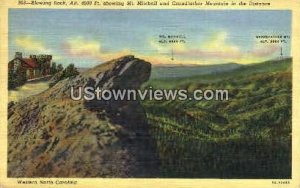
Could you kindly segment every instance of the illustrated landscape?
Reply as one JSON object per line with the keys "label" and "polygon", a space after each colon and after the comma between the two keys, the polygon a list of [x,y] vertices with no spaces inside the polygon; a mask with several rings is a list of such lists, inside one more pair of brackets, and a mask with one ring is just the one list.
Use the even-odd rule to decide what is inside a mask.
{"label": "illustrated landscape", "polygon": [[[290,53],[290,19],[291,15],[289,11],[215,11],[146,10],[140,11],[128,10],[37,10],[13,9],[9,11],[9,45],[8,80],[8,177],[24,178],[33,177],[126,178],[208,178],[243,179],[291,179],[292,105],[292,57]],[[195,90],[228,90],[228,100],[198,100],[194,99],[154,100],[150,98],[131,100],[88,100],[84,98],[77,100],[72,99],[71,88],[90,87],[111,90],[160,90],[185,90],[190,97]],[[283,36],[276,43],[258,40],[257,35]],[[54,23],[49,20],[64,16],[65,20]],[[240,16],[241,23],[235,25],[232,20]],[[190,17],[190,23],[182,22]],[[77,30],[72,29],[73,24],[78,26]]]}

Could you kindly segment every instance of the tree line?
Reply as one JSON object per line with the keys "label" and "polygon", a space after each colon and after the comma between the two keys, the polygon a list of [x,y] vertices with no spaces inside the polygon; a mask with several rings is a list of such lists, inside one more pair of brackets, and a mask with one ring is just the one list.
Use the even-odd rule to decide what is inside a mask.
{"label": "tree line", "polygon": [[[8,89],[14,89],[25,84],[27,82],[27,78],[26,69],[21,65],[20,65],[15,69],[17,70],[11,69],[9,69],[8,72]],[[50,68],[50,75],[56,76],[54,75],[58,74],[59,75],[58,79],[60,79],[58,81],[69,77],[78,75],[79,73],[77,69],[74,65],[75,64],[70,64],[66,67],[64,68],[62,64],[58,64],[58,65],[54,62],[53,62]],[[44,73],[46,69],[45,64],[41,62],[43,61],[38,61],[38,65],[39,69],[42,73]]]}

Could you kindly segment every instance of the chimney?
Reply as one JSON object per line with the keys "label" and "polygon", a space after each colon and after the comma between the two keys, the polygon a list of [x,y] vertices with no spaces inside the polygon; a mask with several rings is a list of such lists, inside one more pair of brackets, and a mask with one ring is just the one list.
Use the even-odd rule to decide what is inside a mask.
{"label": "chimney", "polygon": [[22,58],[22,52],[16,52],[15,54],[15,58]]}

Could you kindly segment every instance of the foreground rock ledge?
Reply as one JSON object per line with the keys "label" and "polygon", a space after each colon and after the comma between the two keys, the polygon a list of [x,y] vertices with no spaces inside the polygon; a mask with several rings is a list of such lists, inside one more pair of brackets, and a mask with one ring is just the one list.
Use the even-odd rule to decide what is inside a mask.
{"label": "foreground rock ledge", "polygon": [[149,135],[145,112],[138,101],[108,101],[104,102],[79,100],[75,101],[70,98],[70,88],[84,86],[99,87],[105,89],[138,89],[142,83],[148,80],[151,72],[151,64],[133,56],[126,56],[102,64],[82,73],[74,78],[62,80],[52,87],[40,94],[33,96],[14,104],[10,104],[8,108],[8,176],[13,177],[153,177],[157,176],[158,163],[157,156]]}

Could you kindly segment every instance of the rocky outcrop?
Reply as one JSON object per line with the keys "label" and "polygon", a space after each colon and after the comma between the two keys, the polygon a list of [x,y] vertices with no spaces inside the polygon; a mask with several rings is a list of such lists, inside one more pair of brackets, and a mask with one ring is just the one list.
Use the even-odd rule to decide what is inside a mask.
{"label": "rocky outcrop", "polygon": [[82,73],[75,77],[60,81],[47,90],[40,94],[15,103],[9,104],[8,116],[8,177],[153,177],[157,175],[158,164],[157,156],[148,132],[149,127],[147,123],[145,113],[138,100],[110,100],[106,101],[98,100],[71,100],[71,88],[78,92],[80,87],[89,87],[104,89],[138,89],[142,83],[149,79],[151,68],[151,64],[133,56],[126,56],[121,58],[107,62]]}

